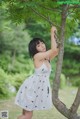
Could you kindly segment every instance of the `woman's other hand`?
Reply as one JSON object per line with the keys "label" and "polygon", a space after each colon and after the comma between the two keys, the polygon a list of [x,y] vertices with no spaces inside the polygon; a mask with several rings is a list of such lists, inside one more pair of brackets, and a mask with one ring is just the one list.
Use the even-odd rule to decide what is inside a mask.
{"label": "woman's other hand", "polygon": [[57,34],[57,30],[55,26],[52,26],[51,29],[51,33],[55,33],[56,32]]}

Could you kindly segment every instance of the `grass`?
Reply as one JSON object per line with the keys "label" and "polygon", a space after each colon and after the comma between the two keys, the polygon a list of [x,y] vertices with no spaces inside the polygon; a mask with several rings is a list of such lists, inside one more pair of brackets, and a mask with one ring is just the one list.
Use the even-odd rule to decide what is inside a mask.
{"label": "grass", "polygon": [[[2,99],[0,102],[0,111],[4,110],[8,110],[9,112],[9,119],[17,119],[17,116],[21,114],[22,110],[22,109],[14,104],[14,101],[15,97],[13,98],[12,99],[3,101]],[[33,118],[31,119],[68,119],[62,115],[62,114],[58,112],[56,108],[53,106],[53,108],[49,110],[34,111],[33,114]],[[65,105],[66,103],[66,105],[69,109],[74,100],[77,92],[77,88],[75,87],[65,87],[64,89],[60,89],[59,94],[59,96],[60,100],[64,102]],[[78,113],[80,113],[80,107],[78,110]]]}

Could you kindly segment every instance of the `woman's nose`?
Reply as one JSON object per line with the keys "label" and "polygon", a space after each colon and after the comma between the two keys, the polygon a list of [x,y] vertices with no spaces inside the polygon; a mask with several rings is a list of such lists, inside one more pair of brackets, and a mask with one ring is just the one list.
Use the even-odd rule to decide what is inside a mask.
{"label": "woman's nose", "polygon": [[42,47],[43,48],[45,48],[44,44]]}
{"label": "woman's nose", "polygon": [[45,47],[44,43],[43,45],[42,43],[42,47]]}

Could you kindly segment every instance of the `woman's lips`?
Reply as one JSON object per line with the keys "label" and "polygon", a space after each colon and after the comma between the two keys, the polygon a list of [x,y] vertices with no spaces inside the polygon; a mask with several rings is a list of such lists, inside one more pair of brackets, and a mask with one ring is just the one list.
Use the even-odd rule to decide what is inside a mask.
{"label": "woman's lips", "polygon": [[42,50],[46,51],[46,48],[45,48]]}

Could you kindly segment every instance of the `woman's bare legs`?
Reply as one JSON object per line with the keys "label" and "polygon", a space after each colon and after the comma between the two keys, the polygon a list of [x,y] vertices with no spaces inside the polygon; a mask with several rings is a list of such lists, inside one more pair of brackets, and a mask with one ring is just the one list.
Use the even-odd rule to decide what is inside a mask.
{"label": "woman's bare legs", "polygon": [[33,115],[33,111],[28,111],[23,109],[23,111],[22,115],[17,118],[18,119],[31,119]]}

